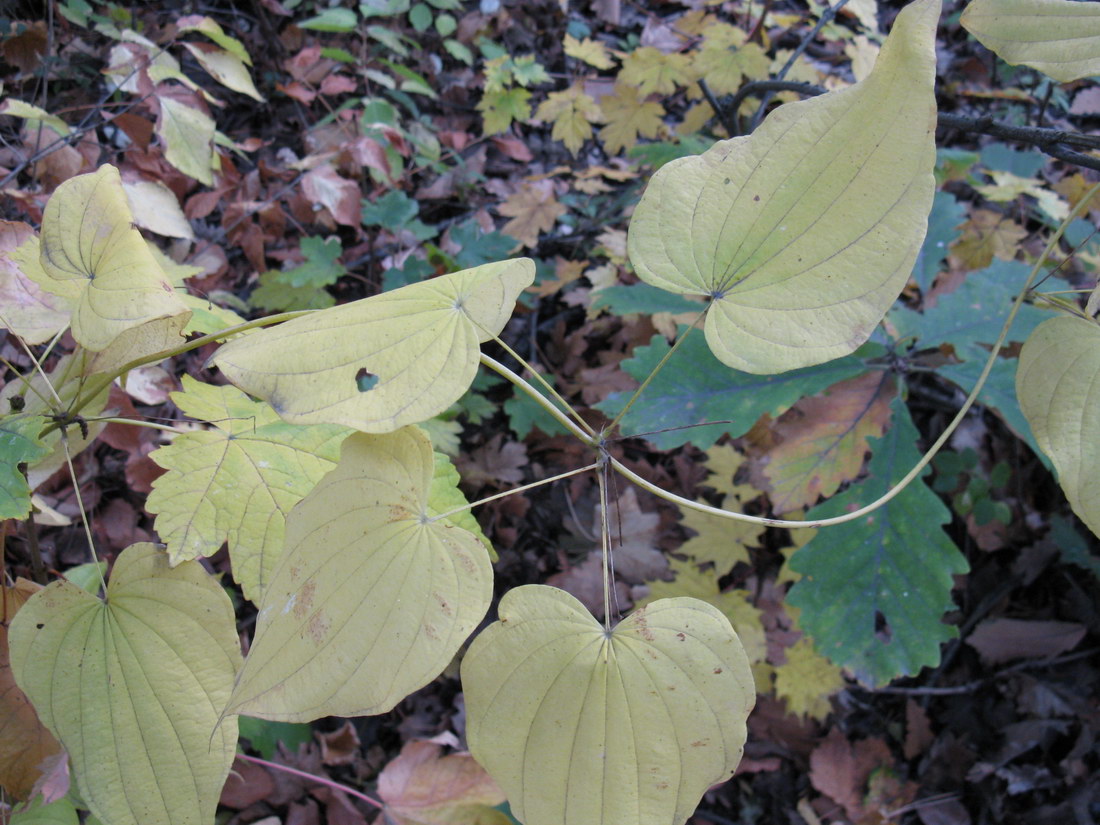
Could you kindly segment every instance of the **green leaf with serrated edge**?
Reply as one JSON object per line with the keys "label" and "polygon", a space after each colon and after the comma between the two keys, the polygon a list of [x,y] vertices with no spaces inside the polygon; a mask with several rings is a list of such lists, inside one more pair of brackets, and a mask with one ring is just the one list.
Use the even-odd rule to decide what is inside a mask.
{"label": "green leaf with serrated edge", "polygon": [[221,347],[211,359],[233,383],[253,395],[267,400],[287,422],[301,424],[336,423],[368,432],[390,432],[405,425],[426,420],[444,411],[466,391],[478,369],[480,344],[499,333],[510,316],[518,295],[534,280],[534,263],[523,258],[458,272],[301,317],[271,329],[252,332]]}
{"label": "green leaf with serrated edge", "polygon": [[[510,427],[516,434],[519,439],[525,439],[535,426],[546,435],[566,434],[568,430],[525,392],[515,388],[512,396],[504,402],[503,408]],[[552,375],[544,378],[552,386],[557,384]],[[552,405],[560,408],[556,401],[547,397]]]}
{"label": "green leaf with serrated edge", "polygon": [[931,288],[936,275],[940,272],[948,253],[948,248],[962,233],[956,228],[966,220],[966,210],[951,193],[937,190],[934,197],[932,209],[928,219],[928,230],[917,258],[913,271],[913,278],[923,293],[927,294]]}
{"label": "green leaf with serrated edge", "polygon": [[238,721],[240,738],[248,739],[252,747],[266,759],[271,759],[277,754],[277,747],[280,743],[292,753],[297,753],[300,745],[313,742],[312,726],[307,724],[279,722],[244,716],[239,716]]}
{"label": "green leaf with serrated edge", "polygon": [[[429,490],[427,512],[431,517],[468,505],[467,500],[458,488],[460,476],[449,456],[440,452],[433,452],[433,476]],[[489,551],[491,561],[496,562],[499,558],[470,509],[449,516],[447,520],[474,535]]]}
{"label": "green leaf with serrated edge", "polygon": [[74,339],[88,350],[102,351],[124,333],[156,320],[178,318],[181,329],[188,312],[150,253],[140,233],[133,227],[132,216],[117,168],[106,164],[94,173],[76,176],[59,185],[46,205],[42,222],[40,256],[42,288],[67,300],[72,310],[71,326]]}
{"label": "green leaf with serrated edge", "polygon": [[603,289],[592,295],[591,309],[606,309],[614,314],[621,315],[637,313],[652,314],[660,312],[683,313],[701,313],[706,307],[705,303],[691,300],[644,283],[632,285],[614,285]]}
{"label": "green leaf with serrated edge", "polygon": [[1045,321],[1030,335],[1021,352],[1016,384],[1021,408],[1040,447],[1052,460],[1061,486],[1074,511],[1094,534],[1100,535],[1100,328],[1095,321],[1072,316],[1059,316]]}
{"label": "green leaf with serrated edge", "polygon": [[210,422],[214,428],[183,433],[149,455],[166,473],[155,479],[145,508],[156,515],[155,526],[173,564],[213,554],[227,541],[234,575],[247,598],[258,603],[282,551],[286,515],[338,461],[340,444],[351,430],[335,425],[296,426],[285,423],[267,404],[254,401],[232,386],[210,386],[185,375],[182,379],[183,392],[171,392],[171,400],[189,417]]}
{"label": "green leaf with serrated edge", "polygon": [[280,721],[307,721],[328,715],[354,716],[384,713],[412,692],[438,676],[487,612],[492,594],[492,572],[486,548],[476,536],[447,519],[428,521],[434,462],[430,441],[420,428],[408,427],[382,435],[355,434],[344,442],[339,464],[293,509],[286,522],[286,546],[260,607],[255,637],[227,710]]}
{"label": "green leaf with serrated edge", "polygon": [[[799,624],[813,640],[818,650],[836,664],[849,669],[863,684],[878,685],[939,663],[940,644],[958,635],[955,628],[942,622],[944,613],[951,609],[952,576],[968,571],[967,561],[940,527],[951,520],[949,509],[919,478],[888,503],[858,520],[822,529],[790,559],[791,567],[802,576],[789,593],[789,602],[801,610]],[[871,441],[872,454],[866,478],[806,513],[807,520],[839,516],[881,497],[921,459],[917,444],[919,436],[901,399],[894,399],[894,423],[882,439]]]}
{"label": "green leaf with serrated edge", "polygon": [[[1019,290],[1028,278],[1029,266],[1013,261],[995,261],[989,268],[969,273],[956,291],[939,296],[934,309],[921,313],[899,306],[890,311],[889,319],[900,339],[913,341],[912,347],[919,350],[950,344],[961,363],[944,364],[936,371],[968,393],[974,387]],[[1016,364],[1013,359],[999,358],[977,400],[994,409],[1017,435],[1026,441],[1038,453],[1016,398],[1014,383]],[[1050,313],[1025,302],[1015,319],[1005,343],[1022,342],[1042,322],[1050,317]]]}
{"label": "green leaf with serrated edge", "polygon": [[940,0],[917,0],[901,11],[870,75],[855,86],[777,108],[751,136],[722,141],[702,155],[669,163],[653,176],[632,218],[628,239],[629,256],[641,280],[674,292],[712,297],[705,325],[708,346],[724,364],[753,373],[772,373],[819,363],[851,353],[868,338],[907,281],[923,239],[934,190],[935,36]]}
{"label": "green leaf with serrated edge", "polygon": [[[861,353],[817,366],[778,375],[761,376],[736,371],[720,363],[709,351],[701,333],[693,330],[667,365],[656,376],[621,421],[623,434],[640,434],[661,449],[670,449],[690,442],[705,450],[726,432],[735,437],[747,432],[762,414],[779,415],[803,396],[817,393],[836,382],[865,371]],[[640,381],[646,378],[670,347],[664,336],[655,335],[649,345],[636,348],[632,357],[622,363],[623,370]],[[630,396],[631,392],[616,392],[594,406],[610,415],[617,414]],[[880,346],[871,344],[862,352],[862,356],[880,352]],[[705,426],[708,421],[732,422]],[[654,432],[668,428],[682,428],[664,432]]]}
{"label": "green leaf with serrated edge", "polygon": [[0,418],[0,520],[13,518],[24,519],[31,511],[31,497],[27,479],[19,468],[19,464],[28,464],[43,458],[50,453],[50,448],[40,440],[39,434],[45,425],[45,418],[40,415],[19,415]]}
{"label": "green leaf with serrated edge", "polygon": [[987,48],[1011,65],[1023,64],[1043,72],[1060,82],[1068,82],[1100,73],[1100,5],[1066,0],[975,0],[967,6],[960,19],[960,24]]}
{"label": "green leaf with serrated edge", "polygon": [[151,543],[128,546],[116,559],[104,602],[65,580],[58,581],[32,596],[15,617],[10,628],[11,667],[17,683],[33,703],[43,724],[54,733],[68,752],[79,793],[94,815],[112,825],[206,825],[213,820],[218,799],[234,756],[238,730],[235,717],[221,718],[241,656],[231,601],[217,581],[196,562],[169,568],[166,556]]}
{"label": "green leaf with serrated edge", "polygon": [[334,284],[347,271],[338,260],[343,251],[339,238],[303,237],[300,243],[300,248],[305,259],[304,263],[290,269],[277,272],[273,278],[278,281],[296,288],[307,287],[318,289]]}
{"label": "green leaf with serrated edge", "polygon": [[692,598],[662,599],[635,611],[608,633],[573,596],[550,586],[528,585],[511,590],[500,600],[499,620],[480,634],[464,657],[461,670],[467,717],[467,737],[471,753],[503,789],[518,820],[530,825],[681,825],[710,785],[729,779],[740,760],[746,736],[746,718],[754,703],[755,691],[747,657],[727,618],[711,605]]}

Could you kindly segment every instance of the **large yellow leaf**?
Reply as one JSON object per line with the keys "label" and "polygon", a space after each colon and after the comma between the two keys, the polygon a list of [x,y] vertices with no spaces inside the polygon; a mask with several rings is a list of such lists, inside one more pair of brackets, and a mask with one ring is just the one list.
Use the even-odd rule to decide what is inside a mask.
{"label": "large yellow leaf", "polygon": [[1014,65],[1023,64],[1044,72],[1059,82],[1067,82],[1100,73],[1100,4],[1093,2],[1073,2],[1069,0],[975,0],[967,6],[959,22],[980,42],[1008,63]]}
{"label": "large yellow leaf", "polygon": [[550,586],[532,585],[511,590],[500,602],[499,619],[473,642],[461,666],[467,712],[467,738],[472,753],[502,787],[517,818],[527,825],[678,825],[687,819],[710,784],[727,780],[741,759],[746,735],[746,719],[756,697],[747,657],[728,620],[713,606],[691,598],[662,599],[635,611],[608,634],[573,596]]}
{"label": "large yellow leaf", "polygon": [[382,713],[441,673],[487,611],[492,593],[492,573],[486,548],[470,533],[447,520],[431,521],[428,498],[435,467],[429,438],[415,426],[384,435],[355,434],[344,442],[339,463],[291,512],[286,521],[286,546],[260,607],[256,635],[230,702],[230,712],[284,721],[307,721],[327,715],[354,716]]}
{"label": "large yellow leaf", "polygon": [[139,232],[131,225],[133,220],[117,169],[107,164],[93,173],[77,176],[59,185],[48,202],[42,220],[41,242],[42,288],[68,300],[72,308],[72,333],[77,342],[91,351],[102,351],[124,333],[156,320],[179,317],[181,328],[188,311],[153,258]]}
{"label": "large yellow leaf", "polygon": [[182,392],[171,393],[172,400],[187,416],[212,422],[215,428],[184,433],[149,456],[168,472],[155,480],[145,508],[156,515],[155,528],[166,544],[171,564],[213,554],[228,541],[234,577],[250,600],[258,602],[282,551],[286,513],[336,464],[340,443],[349,431],[334,425],[297,426],[284,423],[267,404],[253,401],[234,387],[206,385],[184,375]]}
{"label": "large yellow leaf", "polygon": [[[29,225],[18,222],[0,221],[0,327],[6,328],[29,344],[43,344],[69,324],[69,312],[63,299],[44,290],[38,283],[45,277],[41,269],[39,240]],[[34,279],[28,275],[28,271],[36,273]]]}
{"label": "large yellow leaf", "polygon": [[62,579],[34,595],[17,614],[10,628],[11,667],[17,683],[33,703],[43,724],[59,739],[68,752],[81,797],[98,819],[110,825],[209,825],[233,757],[237,736],[236,718],[219,721],[241,659],[232,606],[222,586],[197,563],[187,563],[173,569],[154,544],[132,544],[117,557],[105,601]]}
{"label": "large yellow leaf", "polygon": [[308,315],[271,329],[248,334],[221,347],[211,359],[234,385],[268,401],[288,423],[335,423],[374,433],[388,432],[435,416],[455,401],[469,388],[478,367],[480,343],[490,339],[504,327],[519,294],[534,281],[534,263],[528,258],[483,265]]}
{"label": "large yellow leaf", "polygon": [[917,0],[901,12],[870,76],[852,87],[777,108],[753,135],[720,142],[702,155],[669,162],[654,175],[632,219],[629,237],[629,256],[642,280],[673,292],[700,294],[713,299],[705,323],[706,340],[715,355],[727,365],[752,373],[779,372],[823,362],[852,352],[867,339],[908,278],[923,239],[934,190],[935,35],[940,0]]}
{"label": "large yellow leaf", "polygon": [[1094,321],[1072,316],[1064,316],[1046,320],[1031,333],[1021,351],[1016,379],[1016,389],[1021,408],[1041,449],[1050,457],[1058,473],[1060,483],[1074,511],[1096,535],[1100,535],[1100,327]]}

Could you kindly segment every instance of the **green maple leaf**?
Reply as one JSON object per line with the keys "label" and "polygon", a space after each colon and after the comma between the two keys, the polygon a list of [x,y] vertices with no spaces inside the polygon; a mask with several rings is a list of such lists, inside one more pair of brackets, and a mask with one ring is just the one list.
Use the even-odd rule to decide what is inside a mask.
{"label": "green maple leaf", "polygon": [[[939,526],[950,521],[951,513],[934,492],[918,479],[885,505],[863,518],[821,530],[791,558],[791,567],[802,576],[789,593],[789,602],[801,610],[799,624],[813,639],[818,650],[835,663],[849,669],[865,684],[878,685],[938,663],[940,644],[958,635],[955,628],[942,622],[943,614],[954,606],[951,597],[954,575],[968,571],[967,561]],[[918,433],[903,402],[896,398],[893,405],[894,424],[882,439],[873,440],[867,478],[806,513],[807,520],[838,516],[881,497],[919,461]]]}
{"label": "green maple leaf", "polygon": [[530,99],[531,92],[519,87],[485,93],[476,108],[483,113],[485,134],[490,135],[505,132],[511,125],[513,121],[525,121],[531,117]]}
{"label": "green maple leaf", "polygon": [[211,555],[228,541],[234,576],[249,599],[258,602],[282,549],[286,513],[335,465],[341,442],[349,430],[335,425],[296,426],[284,423],[267,403],[253,401],[235,387],[206,385],[184,375],[182,392],[172,393],[172,399],[188,416],[213,423],[215,428],[186,433],[150,454],[154,461],[169,472],[155,480],[146,507],[156,515],[155,526],[173,562]]}

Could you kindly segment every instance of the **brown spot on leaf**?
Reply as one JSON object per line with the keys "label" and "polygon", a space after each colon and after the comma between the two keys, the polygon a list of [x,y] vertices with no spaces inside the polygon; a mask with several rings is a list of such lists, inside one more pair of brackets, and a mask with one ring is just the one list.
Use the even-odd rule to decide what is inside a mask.
{"label": "brown spot on leaf", "polygon": [[311,608],[316,587],[314,580],[309,579],[298,592],[293,607],[293,615],[299,620],[303,618]]}
{"label": "brown spot on leaf", "polygon": [[682,632],[678,632],[676,635],[677,637],[681,642],[686,641],[686,635]]}
{"label": "brown spot on leaf", "polygon": [[307,632],[310,638],[315,642],[320,643],[326,640],[327,633],[331,626],[329,621],[323,610],[318,610],[310,619],[307,628]]}
{"label": "brown spot on leaf", "polygon": [[714,674],[720,674],[724,671],[721,667],[717,667],[713,670]]}

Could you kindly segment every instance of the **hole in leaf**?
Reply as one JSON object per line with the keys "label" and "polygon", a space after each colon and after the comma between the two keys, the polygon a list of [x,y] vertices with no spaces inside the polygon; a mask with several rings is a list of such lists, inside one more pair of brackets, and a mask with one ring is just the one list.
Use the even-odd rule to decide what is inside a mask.
{"label": "hole in leaf", "polygon": [[379,380],[378,376],[369,372],[364,368],[360,368],[355,377],[356,385],[359,392],[367,392],[376,386]]}
{"label": "hole in leaf", "polygon": [[886,618],[882,612],[876,610],[875,615],[875,635],[882,643],[887,644],[891,642],[892,638],[892,631]]}

